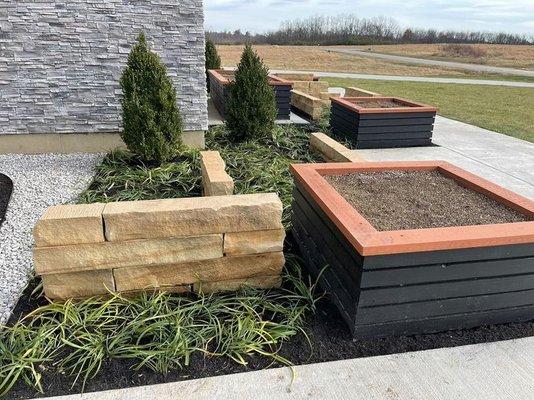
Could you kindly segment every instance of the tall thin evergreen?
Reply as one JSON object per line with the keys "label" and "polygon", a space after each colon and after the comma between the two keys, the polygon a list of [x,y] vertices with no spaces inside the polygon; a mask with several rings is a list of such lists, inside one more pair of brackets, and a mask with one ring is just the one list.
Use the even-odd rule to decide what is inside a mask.
{"label": "tall thin evergreen", "polygon": [[123,92],[122,111],[123,131],[121,135],[129,150],[141,157],[145,162],[154,163],[161,163],[169,160],[175,156],[181,145],[182,119],[176,101],[176,91],[164,65],[157,54],[151,51],[147,43],[145,35],[141,33],[138,38],[128,57],[127,65],[121,77],[120,84]]}
{"label": "tall thin evergreen", "polygon": [[207,81],[207,87],[208,93],[210,89],[209,80],[209,76],[208,71],[211,69],[221,69],[221,59],[217,51],[215,44],[209,39],[207,38],[205,48],[205,65]]}
{"label": "tall thin evergreen", "polygon": [[230,97],[227,110],[226,121],[232,140],[236,142],[265,137],[271,134],[274,127],[277,112],[274,89],[269,85],[268,76],[268,69],[254,50],[251,45],[247,44],[243,52],[241,60],[235,73],[235,79],[230,88]]}

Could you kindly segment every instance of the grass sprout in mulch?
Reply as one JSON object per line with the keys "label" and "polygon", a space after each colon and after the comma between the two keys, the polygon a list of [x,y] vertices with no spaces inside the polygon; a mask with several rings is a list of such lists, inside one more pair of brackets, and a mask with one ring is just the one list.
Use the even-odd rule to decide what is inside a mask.
{"label": "grass sprout in mulch", "polygon": [[303,331],[304,316],[315,308],[314,285],[302,279],[296,258],[289,256],[286,265],[287,272],[284,277],[284,288],[269,291],[247,288],[235,293],[184,296],[162,293],[149,293],[133,298],[112,294],[108,299],[92,298],[81,301],[68,300],[64,303],[51,302],[34,310],[15,323],[0,330],[0,396],[6,395],[17,381],[22,381],[39,392],[43,392],[43,374],[66,374],[72,378],[72,385],[83,389],[87,381],[97,376],[105,364],[113,360],[130,360],[134,370],[148,369],[162,374],[189,366],[192,355],[200,353],[207,357],[224,357],[245,366],[249,357],[260,355],[277,363],[289,365],[290,361],[277,354],[282,343]]}

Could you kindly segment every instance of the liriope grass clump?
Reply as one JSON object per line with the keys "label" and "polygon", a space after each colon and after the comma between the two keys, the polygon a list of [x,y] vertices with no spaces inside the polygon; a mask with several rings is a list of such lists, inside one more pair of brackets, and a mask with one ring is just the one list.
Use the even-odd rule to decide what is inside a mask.
{"label": "liriope grass clump", "polygon": [[191,151],[183,152],[181,156],[171,161],[157,165],[146,164],[137,156],[128,151],[122,150],[115,150],[107,155],[97,167],[95,176],[91,184],[80,196],[79,203],[85,203],[119,201],[148,200],[157,199],[201,196],[201,171],[198,151]]}
{"label": "liriope grass clump", "polygon": [[19,380],[39,391],[43,392],[42,371],[71,376],[73,386],[77,384],[83,389],[87,381],[97,376],[103,365],[113,359],[131,360],[134,369],[141,370],[145,368],[160,373],[187,367],[194,353],[201,353],[208,357],[226,357],[240,364],[246,365],[249,357],[255,355],[283,364],[291,362],[278,354],[281,344],[299,333],[303,333],[304,316],[315,308],[315,285],[302,279],[297,257],[288,255],[283,288],[270,290],[247,288],[235,293],[184,296],[162,293],[146,293],[135,298],[112,294],[106,299],[92,298],[81,301],[69,300],[63,303],[51,303],[38,308],[13,325],[0,329],[0,396],[7,394]]}

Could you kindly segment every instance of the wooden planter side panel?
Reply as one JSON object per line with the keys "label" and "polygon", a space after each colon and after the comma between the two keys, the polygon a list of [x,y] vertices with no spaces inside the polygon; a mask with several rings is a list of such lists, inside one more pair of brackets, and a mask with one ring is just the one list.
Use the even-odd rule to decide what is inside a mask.
{"label": "wooden planter side panel", "polygon": [[349,140],[358,148],[376,148],[417,146],[430,145],[435,117],[435,113],[428,112],[395,113],[361,114],[348,109],[333,101],[331,111],[331,126],[334,134]]}
{"label": "wooden planter side panel", "polygon": [[294,194],[293,213],[293,232],[312,274],[318,277],[323,267],[328,266],[321,274],[320,284],[331,296],[351,330],[355,338],[365,338],[424,333],[474,327],[487,324],[511,322],[534,319],[534,244],[502,246],[395,255],[362,257],[349,243],[339,230],[301,186],[297,184]]}
{"label": "wooden planter side panel", "polygon": [[331,297],[352,332],[355,326],[357,306],[360,292],[360,287],[363,259],[352,247],[333,223],[328,219],[324,213],[314,201],[309,199],[302,187],[297,184],[293,192],[292,217],[292,232],[312,276],[319,279],[321,286]]}
{"label": "wooden planter side panel", "polygon": [[[210,92],[211,98],[215,106],[223,118],[226,118],[228,104],[230,93],[229,86],[222,83],[211,74],[210,75]],[[281,85],[279,84],[272,86],[275,91],[275,96],[277,111],[277,120],[286,120],[290,119],[290,107],[292,86],[289,82],[287,85]]]}

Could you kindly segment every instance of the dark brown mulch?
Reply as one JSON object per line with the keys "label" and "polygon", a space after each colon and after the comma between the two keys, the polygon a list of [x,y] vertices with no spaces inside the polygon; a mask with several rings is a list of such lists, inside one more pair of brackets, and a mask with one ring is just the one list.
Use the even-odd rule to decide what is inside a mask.
{"label": "dark brown mulch", "polygon": [[3,174],[0,174],[0,227],[5,219],[5,215],[7,211],[7,207],[13,190],[13,183],[10,178]]}
{"label": "dark brown mulch", "polygon": [[357,105],[364,108],[409,108],[413,107],[413,106],[393,100],[381,100],[373,101],[369,100],[369,101],[361,101],[356,102],[356,106]]}
{"label": "dark brown mulch", "polygon": [[326,180],[360,213],[379,231],[428,228],[506,223],[526,221],[528,217],[484,195],[461,186],[453,180],[435,171],[387,171],[376,173],[358,173],[336,176],[325,176]]}

